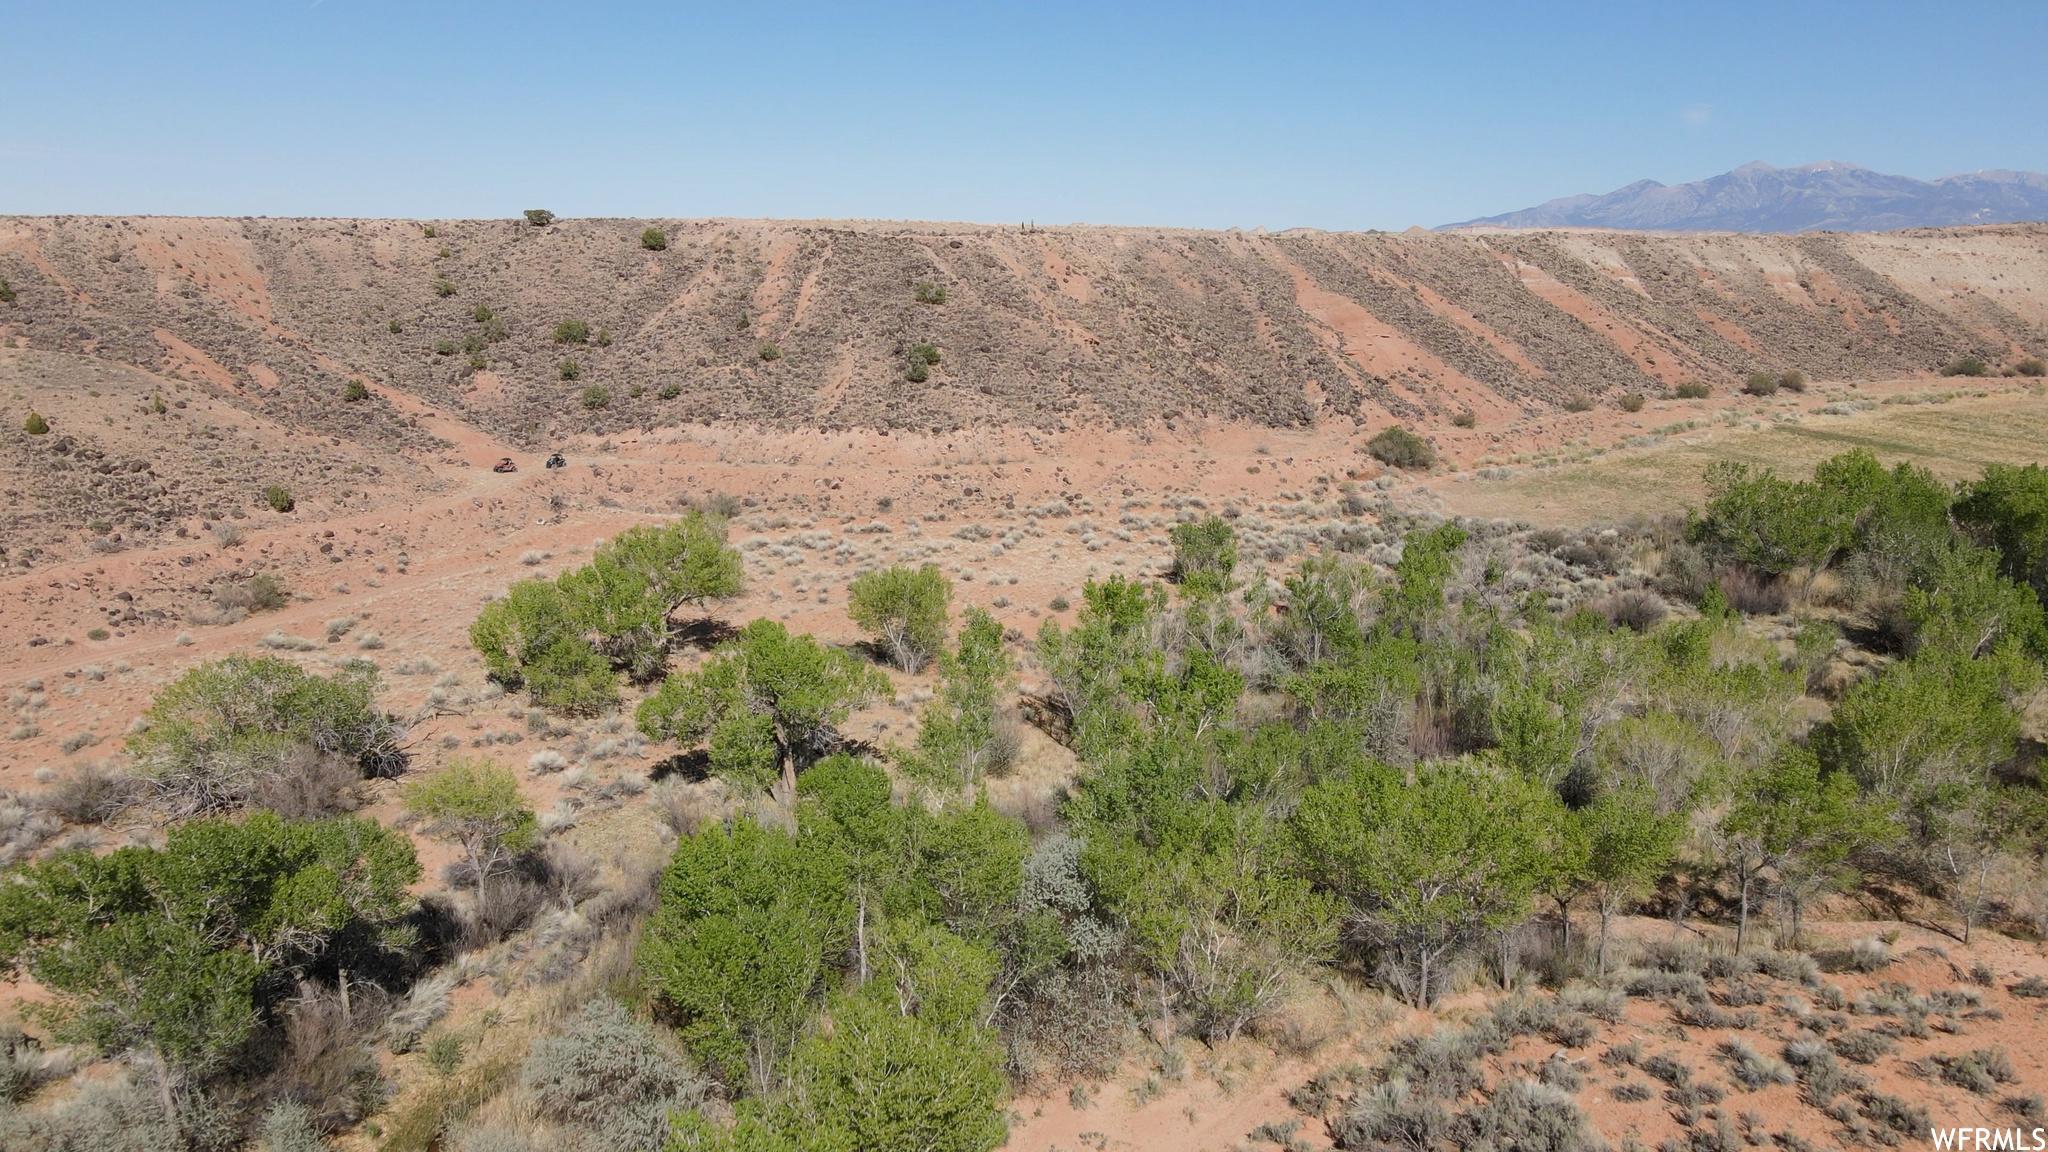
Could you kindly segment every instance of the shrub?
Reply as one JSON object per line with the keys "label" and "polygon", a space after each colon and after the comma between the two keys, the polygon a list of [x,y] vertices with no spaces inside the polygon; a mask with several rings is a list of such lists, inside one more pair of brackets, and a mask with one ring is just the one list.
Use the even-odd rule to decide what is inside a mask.
{"label": "shrub", "polygon": [[1238,559],[1238,540],[1232,524],[1221,517],[1212,515],[1201,520],[1176,525],[1169,534],[1174,550],[1171,577],[1184,585],[1190,585],[1190,592],[1205,590],[1219,592],[1227,590]]}
{"label": "shrub", "polygon": [[595,334],[594,341],[599,347],[608,347],[612,342],[612,336],[607,328],[599,328]]}
{"label": "shrub", "polygon": [[1703,399],[1710,396],[1712,390],[1710,386],[1704,383],[1695,381],[1689,381],[1678,384],[1675,388],[1673,394],[1677,399]]}
{"label": "shrub", "polygon": [[706,1084],[645,1025],[614,1000],[602,998],[590,1002],[566,1028],[535,1043],[520,1069],[520,1083],[542,1115],[557,1123],[576,1125],[587,1131],[590,1145],[608,1152],[658,1152],[666,1146],[671,1112],[696,1108],[706,1096]]}
{"label": "shrub", "polygon": [[1573,413],[1582,413],[1592,410],[1595,405],[1593,400],[1583,392],[1571,396],[1563,404],[1565,411]]}
{"label": "shrub", "polygon": [[47,434],[49,430],[49,423],[38,413],[31,409],[23,425],[26,434],[39,436]]}
{"label": "shrub", "polygon": [[668,246],[668,241],[664,232],[660,228],[651,227],[644,229],[640,237],[640,244],[644,249],[652,251],[664,251]]}
{"label": "shrub", "polygon": [[0,303],[13,304],[17,299],[17,292],[5,278],[0,278]]}
{"label": "shrub", "polygon": [[611,395],[608,389],[601,385],[593,384],[585,388],[581,395],[581,404],[586,410],[597,411],[608,407],[611,400]]}
{"label": "shrub", "polygon": [[2028,357],[2017,362],[2014,366],[2015,372],[2020,376],[2034,378],[2048,376],[2048,362],[2038,357]]}
{"label": "shrub", "polygon": [[927,564],[915,570],[900,566],[863,574],[849,585],[847,611],[849,618],[865,630],[877,634],[892,661],[906,672],[918,673],[945,643],[953,585],[935,565]]}
{"label": "shrub", "polygon": [[589,337],[589,327],[586,321],[579,319],[564,319],[557,324],[553,332],[554,342],[558,344],[585,344]]}
{"label": "shrub", "polygon": [[921,360],[913,358],[907,362],[905,377],[911,383],[923,383],[929,379],[929,367]]}
{"label": "shrub", "polygon": [[273,1104],[264,1116],[261,1131],[266,1152],[324,1152],[327,1146],[314,1125],[312,1117],[306,1105],[296,1100],[286,1099]]}
{"label": "shrub", "polygon": [[1975,356],[1964,356],[1950,362],[1941,369],[1940,374],[1946,377],[1964,376],[1969,377],[1980,377],[1989,373],[1989,367],[1985,361]]}
{"label": "shrub", "polygon": [[1989,1095],[1997,1090],[1998,1085],[2016,1082],[2017,1075],[2004,1049],[1974,1049],[1964,1054],[1952,1056],[1937,1054],[1928,1057],[1943,1081],[1982,1095]]}
{"label": "shrub", "polygon": [[581,374],[580,364],[575,359],[565,359],[558,366],[558,375],[561,380],[567,382],[573,382],[579,379]]}
{"label": "shrub", "polygon": [[400,321],[394,318],[387,322],[387,329],[390,333],[397,334],[403,332],[403,326]]}
{"label": "shrub", "polygon": [[1744,1041],[1732,1039],[1723,1042],[1718,1049],[1719,1054],[1728,1066],[1732,1077],[1747,1090],[1754,1091],[1771,1085],[1792,1083],[1794,1078],[1791,1070],[1785,1062],[1761,1054]]}
{"label": "shrub", "polygon": [[[279,609],[289,602],[290,594],[282,578],[273,573],[259,573],[240,583],[222,583],[215,588],[215,604],[224,614],[233,615],[237,610],[244,613]],[[234,542],[239,542],[240,536],[237,532]]]}
{"label": "shrub", "polygon": [[1476,427],[1477,419],[1476,413],[1470,410],[1464,410],[1453,416],[1452,422],[1456,427],[1469,429]]}
{"label": "shrub", "polygon": [[106,629],[102,627],[95,627],[87,631],[87,639],[95,641],[103,641],[111,638],[111,633]]}
{"label": "shrub", "polygon": [[[676,629],[669,617],[683,606],[736,595],[743,587],[743,563],[736,550],[726,546],[724,520],[699,512],[661,526],[636,526],[618,534],[595,553],[591,563],[557,580],[559,605],[544,609],[535,589],[524,594],[525,610],[556,612],[559,616],[547,643],[565,635],[586,647],[584,635],[595,634],[595,651],[642,682],[662,676]],[[503,668],[494,664],[494,676]]]}
{"label": "shrub", "polygon": [[432,287],[437,296],[444,298],[456,294],[458,288],[451,282],[444,277],[436,280]]}
{"label": "shrub", "polygon": [[1644,393],[1631,391],[1623,394],[1618,401],[1618,405],[1621,410],[1631,413],[1639,412],[1645,407],[1646,399]]}
{"label": "shrub", "polygon": [[343,398],[345,402],[357,402],[369,398],[369,392],[364,382],[358,379],[350,379],[344,387]]}
{"label": "shrub", "polygon": [[34,805],[59,816],[69,823],[82,825],[99,824],[116,815],[138,799],[141,783],[103,763],[87,763],[75,767],[54,783],[33,797]]}
{"label": "shrub", "polygon": [[294,510],[295,502],[289,489],[282,485],[274,484],[267,487],[263,493],[264,502],[277,513],[288,513]]}
{"label": "shrub", "polygon": [[1896,1043],[1886,1035],[1872,1030],[1849,1031],[1831,1038],[1829,1042],[1836,1054],[1857,1064],[1869,1065],[1896,1050]]}
{"label": "shrub", "polygon": [[772,341],[763,343],[759,351],[759,358],[765,362],[772,362],[780,359],[783,354],[778,345]]}
{"label": "shrub", "polygon": [[[26,1034],[15,1024],[0,1024],[0,1104],[17,1105],[32,1097],[46,1082],[61,1078],[69,1071],[69,1062],[62,1054],[46,1052],[38,1040]],[[4,1139],[5,1129],[0,1127],[0,1139]]]}
{"label": "shrub", "polygon": [[451,1075],[460,1067],[464,1053],[461,1037],[453,1032],[442,1032],[429,1041],[424,1051],[426,1062],[433,1071],[442,1076]]}
{"label": "shrub", "polygon": [[444,339],[436,342],[433,347],[433,352],[440,356],[452,356],[460,349],[460,345],[452,339]]}
{"label": "shrub", "polygon": [[930,305],[941,305],[946,302],[947,294],[946,288],[929,281],[921,281],[915,287],[915,297],[919,303]]}
{"label": "shrub", "polygon": [[1775,394],[1779,387],[1778,379],[1769,373],[1757,372],[1747,376],[1743,389],[1746,394],[1759,397],[1767,397]]}
{"label": "shrub", "polygon": [[1787,391],[1795,393],[1802,393],[1806,391],[1808,382],[1803,373],[1797,370],[1788,370],[1780,375],[1777,382],[1779,387]]}
{"label": "shrub", "polygon": [[551,211],[544,209],[526,209],[523,216],[531,226],[544,227],[554,222],[555,216]]}
{"label": "shrub", "polygon": [[199,812],[241,804],[262,782],[302,767],[298,757],[307,751],[347,758],[365,775],[389,775],[404,765],[403,727],[376,709],[377,667],[363,660],[352,661],[331,679],[313,675],[286,659],[234,655],[218,662],[201,664],[165,687],[144,715],[148,728],[127,738],[127,749],[139,775],[181,812]]}
{"label": "shrub", "polygon": [[1611,626],[1622,626],[1639,633],[1648,632],[1665,618],[1669,610],[1665,601],[1655,593],[1646,589],[1628,589],[1601,598],[1593,603],[1593,608],[1607,618]]}
{"label": "shrub", "polygon": [[1435,464],[1437,459],[1435,450],[1427,441],[1397,424],[1381,431],[1369,440],[1366,447],[1369,454],[1387,466],[1405,469],[1426,469]]}

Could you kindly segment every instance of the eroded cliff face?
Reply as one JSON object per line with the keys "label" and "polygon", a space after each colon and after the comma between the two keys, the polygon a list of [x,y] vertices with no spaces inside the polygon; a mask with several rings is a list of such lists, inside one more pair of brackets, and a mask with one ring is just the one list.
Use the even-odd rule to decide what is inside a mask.
{"label": "eroded cliff face", "polygon": [[[1552,231],[1427,234],[1260,233],[819,222],[570,220],[544,228],[505,222],[342,220],[0,217],[0,272],[16,293],[0,310],[0,343],[118,360],[236,393],[270,417],[402,448],[418,428],[392,406],[345,407],[341,390],[350,377],[408,393],[518,444],[556,435],[683,422],[734,421],[789,427],[1127,426],[1197,417],[1295,427],[1321,421],[1430,424],[1470,408],[1484,420],[1693,379],[1722,386],[1758,369],[1798,369],[1817,379],[1873,379],[1927,372],[1962,354],[1997,364],[2048,351],[2048,225],[1799,236]],[[562,320],[585,321],[588,341],[557,341]],[[920,344],[939,355],[917,381],[909,363]],[[641,245],[649,225],[667,233],[664,251]]]}

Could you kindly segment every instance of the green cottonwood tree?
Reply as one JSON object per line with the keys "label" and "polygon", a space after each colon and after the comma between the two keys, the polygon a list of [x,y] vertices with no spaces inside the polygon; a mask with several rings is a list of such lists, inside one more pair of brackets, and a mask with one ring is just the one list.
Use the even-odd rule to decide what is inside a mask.
{"label": "green cottonwood tree", "polygon": [[1412,784],[1384,765],[1368,764],[1307,789],[1292,821],[1301,864],[1314,883],[1345,901],[1353,934],[1381,951],[1398,983],[1418,1007],[1435,1001],[1448,957],[1490,932],[1525,915],[1529,897],[1545,870],[1543,828],[1562,814],[1553,795],[1527,780],[1466,761],[1418,764]]}
{"label": "green cottonwood tree", "polygon": [[1611,917],[1652,887],[1673,858],[1687,823],[1683,810],[1660,814],[1657,793],[1645,783],[1608,789],[1592,806],[1576,814],[1581,818],[1586,849],[1583,873],[1589,882],[1600,914],[1600,932],[1596,964],[1603,975]]}
{"label": "green cottonwood tree", "polygon": [[639,682],[663,675],[676,629],[671,617],[683,607],[738,595],[744,585],[743,561],[738,551],[726,545],[727,524],[723,518],[694,510],[678,520],[659,526],[636,526],[623,531],[596,550],[590,563],[559,580],[566,607],[581,631],[594,635],[594,647]]}
{"label": "green cottonwood tree", "polygon": [[794,797],[797,772],[831,749],[836,728],[854,709],[891,690],[886,676],[842,651],[821,645],[809,635],[791,636],[781,623],[761,618],[748,625],[698,672],[670,677],[637,711],[638,726],[648,738],[692,743],[708,740],[713,770],[742,782],[766,786],[780,769],[785,791]]}
{"label": "green cottonwood tree", "polygon": [[421,874],[409,839],[370,820],[348,817],[289,823],[268,812],[255,812],[243,820],[201,819],[171,828],[163,850],[127,846],[102,857],[78,849],[19,870],[0,889],[0,970],[24,970],[58,998],[46,1011],[61,1035],[92,1044],[108,1055],[131,1049],[149,1050],[184,1071],[201,1073],[216,1067],[246,1040],[257,1019],[259,990],[275,972],[300,973],[344,933],[363,930],[367,944],[395,947],[405,943],[399,920],[414,907],[409,888]]}
{"label": "green cottonwood tree", "polygon": [[542,705],[573,713],[594,713],[618,702],[617,678],[609,662],[585,639],[583,625],[558,583],[544,579],[530,579],[513,584],[506,595],[486,605],[470,628],[471,643],[479,652],[491,677],[508,686],[524,685]]}
{"label": "green cottonwood tree", "polygon": [[513,859],[533,845],[538,835],[537,817],[521,793],[515,775],[508,769],[484,759],[458,758],[440,771],[400,790],[407,810],[427,820],[429,829],[451,838],[461,846],[473,872],[479,906],[485,901],[488,878],[511,864]]}
{"label": "green cottonwood tree", "polygon": [[853,918],[845,859],[829,845],[760,827],[743,818],[729,830],[715,824],[682,841],[659,883],[660,902],[642,934],[636,960],[659,998],[681,1015],[683,1036],[731,1082],[764,1091],[774,1088],[782,1061],[801,1036],[813,997],[825,979],[830,962],[849,942]]}
{"label": "green cottonwood tree", "polygon": [[923,713],[916,745],[900,757],[904,771],[923,780],[974,786],[996,763],[1002,752],[999,705],[1011,678],[1011,662],[1004,648],[1002,624],[978,605],[965,611],[956,653],[941,654],[942,684],[937,698]]}
{"label": "green cottonwood tree", "polygon": [[1819,761],[1809,749],[1787,744],[1775,757],[1739,779],[1733,801],[1714,836],[1738,886],[1738,953],[1745,947],[1749,917],[1758,880],[1770,872],[1788,885],[1796,933],[1802,889],[1834,874],[1857,848],[1884,838],[1889,828],[1882,809],[1864,803],[1853,778],[1842,772],[1824,773]]}
{"label": "green cottonwood tree", "polygon": [[1238,540],[1233,527],[1223,517],[1212,515],[1200,520],[1176,525],[1168,532],[1174,548],[1172,575],[1190,597],[1228,592],[1238,558]]}
{"label": "green cottonwood tree", "polygon": [[927,564],[915,570],[900,566],[862,574],[849,585],[848,616],[859,626],[877,635],[892,661],[905,672],[917,673],[944,647],[952,586],[935,564]]}

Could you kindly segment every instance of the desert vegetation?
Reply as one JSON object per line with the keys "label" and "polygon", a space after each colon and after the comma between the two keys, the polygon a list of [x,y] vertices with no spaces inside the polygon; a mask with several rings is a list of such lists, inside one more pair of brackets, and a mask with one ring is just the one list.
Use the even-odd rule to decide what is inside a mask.
{"label": "desert vegetation", "polygon": [[[756,447],[722,440],[669,476],[571,445],[572,466],[455,490],[475,446],[435,441],[437,477],[489,531],[450,599],[469,649],[422,643],[411,626],[408,543],[322,519],[353,463],[322,435],[315,464],[190,497],[204,522],[157,565],[204,646],[161,674],[93,655],[143,607],[100,586],[73,679],[19,685],[15,740],[53,766],[0,800],[0,962],[48,995],[0,1040],[0,1142],[10,1147],[520,1149],[992,1148],[1042,1114],[1185,1104],[1188,1117],[1285,1076],[1286,1102],[1235,1132],[1254,1146],[1593,1148],[1637,1130],[1696,1148],[1911,1139],[1938,1093],[2027,1116],[2037,1073],[2003,1027],[2044,995],[2007,962],[2043,922],[2038,716],[2048,640],[2048,472],[1991,464],[1959,481],[1858,450],[1798,470],[1717,464],[1688,516],[1615,515],[1566,528],[1443,514],[1408,492],[1463,481],[1455,429],[1512,435],[1514,415],[1480,401],[1439,427],[1416,419],[1347,437],[1340,467],[1298,465],[1284,435],[1258,430],[1253,465],[1289,487],[1273,497],[1071,491],[1006,506],[935,459],[865,490],[822,468],[801,500],[772,507],[713,468]],[[684,392],[634,381],[632,319],[579,301],[511,323],[467,272],[445,315],[416,321],[408,356],[450,331],[474,357],[503,342],[598,433]],[[911,318],[878,360],[902,393],[980,389],[979,342],[946,329],[983,288],[912,269],[875,288]],[[730,295],[717,316],[721,373],[811,372],[818,352],[782,311],[736,321]],[[150,706],[56,728],[52,696],[127,675]],[[1070,582],[1018,591],[1002,557],[1048,533],[1076,556]],[[1651,394],[1593,374],[1527,409],[1640,413]],[[655,245],[611,221],[607,242],[648,267],[690,263],[699,241],[679,226]],[[1806,383],[1777,367],[1727,404],[1765,412]],[[80,520],[111,569],[132,511]],[[321,397],[372,414],[388,396],[332,375]],[[66,471],[157,481],[70,444]],[[198,395],[163,389],[128,407],[167,421]]]}

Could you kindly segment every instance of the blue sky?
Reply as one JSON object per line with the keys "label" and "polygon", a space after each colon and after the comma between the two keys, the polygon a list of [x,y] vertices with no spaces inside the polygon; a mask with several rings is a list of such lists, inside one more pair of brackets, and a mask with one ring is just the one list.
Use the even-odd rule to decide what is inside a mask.
{"label": "blue sky", "polygon": [[1433,225],[1650,178],[1676,184],[1756,160],[1788,165],[1835,158],[1921,178],[1994,166],[2048,170],[2048,85],[2037,67],[2048,19],[2045,3],[1396,4],[457,4],[295,0],[274,4],[0,3],[0,212],[497,217],[540,205],[564,215],[840,217],[1352,229]]}

